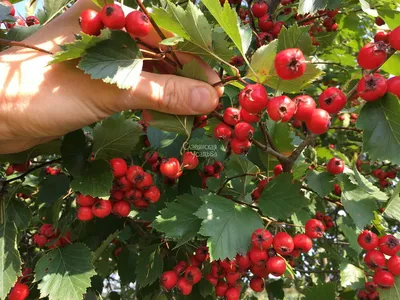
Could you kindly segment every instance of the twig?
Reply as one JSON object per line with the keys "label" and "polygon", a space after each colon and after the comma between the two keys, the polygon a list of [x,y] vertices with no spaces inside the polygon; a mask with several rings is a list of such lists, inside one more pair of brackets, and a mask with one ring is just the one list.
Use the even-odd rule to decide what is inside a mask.
{"label": "twig", "polygon": [[292,269],[295,271],[301,273],[307,273],[324,274],[335,274],[340,273],[340,270],[306,270],[296,269]]}
{"label": "twig", "polygon": [[12,182],[22,179],[28,175],[29,174],[47,165],[62,161],[61,160],[61,158],[57,158],[59,159],[50,160],[52,161],[45,162],[41,164],[31,168],[22,174],[16,177],[10,179],[5,182],[6,184],[10,184]]}
{"label": "twig", "polygon": [[314,142],[317,135],[310,133],[303,141],[292,153],[288,158],[288,162],[287,160],[285,164],[282,164],[284,172],[290,172],[290,171],[292,168],[294,163],[300,155],[305,148],[309,145],[310,145]]}
{"label": "twig", "polygon": [[230,177],[225,180],[216,192],[217,195],[221,194],[220,193],[227,184],[232,180],[236,178],[238,178],[248,176],[256,176],[260,173],[243,173],[245,174],[241,174]]}
{"label": "twig", "polygon": [[277,158],[280,162],[281,164],[288,163],[289,158],[277,151],[276,151],[273,149],[252,138],[250,140],[252,143],[254,145],[264,152],[272,155]]}
{"label": "twig", "polygon": [[220,79],[222,80],[211,85],[214,87],[221,85],[223,85],[231,81],[234,81],[239,80],[240,77],[236,76],[231,76],[227,77],[223,79]]}
{"label": "twig", "polygon": [[[342,203],[328,197],[323,197],[321,198],[340,207],[344,207]],[[311,192],[312,192],[318,195],[316,192],[307,186],[304,186],[304,185],[300,188]]]}
{"label": "twig", "polygon": [[347,127],[337,126],[333,126],[328,129],[333,130],[345,130],[349,131],[362,132],[363,130],[352,127]]}
{"label": "twig", "polygon": [[280,222],[273,219],[271,219],[267,217],[262,217],[262,219],[266,220],[269,224],[273,224],[278,226],[282,226],[282,225],[286,226],[295,227],[305,227],[302,225],[298,225],[284,222]]}
{"label": "twig", "polygon": [[[167,38],[166,37],[159,27],[151,17],[149,13],[146,8],[141,1],[142,0],[136,0],[136,2],[142,11],[147,17],[150,21],[152,25],[158,34],[163,40]],[[182,69],[183,66],[174,52],[171,52],[171,54],[180,68]]]}
{"label": "twig", "polygon": [[265,123],[260,121],[259,124],[259,125],[264,136],[264,140],[267,145],[269,145],[273,150],[278,151],[272,138],[271,135],[270,135]]}
{"label": "twig", "polygon": [[36,46],[27,44],[22,42],[12,41],[0,38],[0,44],[16,47],[28,48],[31,49],[44,53],[48,54],[53,55],[53,53],[47,50],[37,47]]}

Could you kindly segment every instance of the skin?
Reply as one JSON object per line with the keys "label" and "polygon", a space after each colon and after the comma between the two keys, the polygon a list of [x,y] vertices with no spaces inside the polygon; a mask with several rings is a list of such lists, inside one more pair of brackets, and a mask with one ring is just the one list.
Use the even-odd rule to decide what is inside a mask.
{"label": "skin", "polygon": [[[150,109],[175,114],[199,115],[211,112],[218,105],[218,99],[223,93],[223,87],[213,88],[210,84],[221,81],[219,77],[206,63],[189,54],[179,53],[178,57],[182,64],[187,63],[194,59],[198,61],[208,78],[209,84],[194,80],[167,74],[156,74],[143,71],[132,89],[122,90],[115,85],[107,84],[100,80],[93,80],[81,70],[76,68],[77,60],[48,66],[51,56],[31,49],[13,47],[0,53],[0,154],[19,152],[59,137],[67,133],[101,120],[117,112],[132,109]],[[54,52],[61,51],[58,45],[74,41],[74,33],[80,33],[78,19],[81,12],[88,8],[99,10],[90,0],[79,0],[73,7],[28,38],[23,42]],[[161,38],[153,31],[143,41],[156,47]],[[171,66],[165,66],[158,68],[171,72]],[[152,70],[151,65],[144,68]]]}

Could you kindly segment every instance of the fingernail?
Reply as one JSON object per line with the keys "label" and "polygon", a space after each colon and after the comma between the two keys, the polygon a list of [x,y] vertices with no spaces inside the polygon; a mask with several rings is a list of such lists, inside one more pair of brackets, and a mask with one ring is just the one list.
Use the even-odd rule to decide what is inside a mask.
{"label": "fingernail", "polygon": [[211,107],[214,102],[215,101],[212,101],[210,92],[207,88],[203,87],[197,87],[192,90],[191,95],[190,104],[193,111],[199,113],[204,113],[208,112],[214,108]]}

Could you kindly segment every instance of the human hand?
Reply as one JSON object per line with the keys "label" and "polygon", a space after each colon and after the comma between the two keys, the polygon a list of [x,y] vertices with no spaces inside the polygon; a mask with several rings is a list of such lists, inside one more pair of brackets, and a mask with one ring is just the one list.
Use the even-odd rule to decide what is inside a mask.
{"label": "human hand", "polygon": [[[98,121],[116,112],[131,109],[149,109],[176,114],[206,114],[216,107],[223,90],[202,82],[172,75],[155,74],[143,71],[139,79],[131,90],[122,90],[98,80],[93,80],[76,67],[76,61],[47,66],[52,56],[29,49],[10,48],[0,54],[0,154],[22,151],[36,145],[59,137],[67,133]],[[23,42],[54,52],[61,50],[58,45],[74,41],[74,33],[80,32],[78,17],[85,8],[95,8],[91,0],[80,0],[72,8]],[[211,84],[220,80],[217,74],[206,64],[196,57]],[[159,39],[154,31],[146,39],[147,44],[158,45]],[[195,57],[181,53],[178,58],[183,64],[191,61]]]}

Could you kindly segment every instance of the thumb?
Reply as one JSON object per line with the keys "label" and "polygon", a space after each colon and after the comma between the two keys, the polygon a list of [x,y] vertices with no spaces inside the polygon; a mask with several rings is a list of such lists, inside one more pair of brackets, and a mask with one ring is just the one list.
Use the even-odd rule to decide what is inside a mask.
{"label": "thumb", "polygon": [[172,75],[164,75],[145,72],[141,72],[141,78],[133,89],[133,94],[134,102],[130,106],[137,109],[149,109],[174,114],[183,114],[192,115],[205,114],[214,110],[218,104],[219,100],[219,96],[221,89],[215,89],[210,85],[200,81]]}

